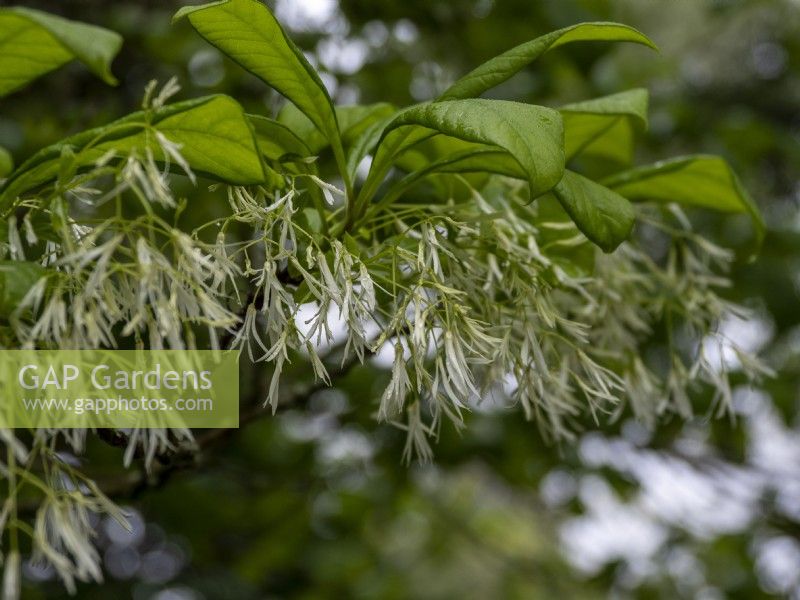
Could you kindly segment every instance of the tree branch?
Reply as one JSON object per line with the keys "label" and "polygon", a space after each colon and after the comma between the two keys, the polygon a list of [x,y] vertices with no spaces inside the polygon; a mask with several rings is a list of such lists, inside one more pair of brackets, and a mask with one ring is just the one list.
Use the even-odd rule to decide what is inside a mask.
{"label": "tree branch", "polygon": [[[128,475],[119,482],[97,482],[101,489],[111,499],[128,498],[135,498],[147,490],[163,487],[177,472],[197,469],[201,466],[203,453],[225,440],[235,435],[238,429],[210,429],[195,438],[194,444],[180,448],[175,452],[159,455],[148,472],[143,465],[137,473]],[[331,385],[323,381],[317,381],[280,403],[281,408],[302,405],[306,403],[313,394]],[[263,417],[275,411],[268,404],[252,403],[247,411],[240,415],[239,430]],[[359,362],[357,358],[353,357],[336,370],[330,373],[331,384],[351,371]],[[114,437],[110,442],[113,446],[124,445],[118,443],[118,438]],[[104,433],[103,439],[109,443],[109,435]]]}

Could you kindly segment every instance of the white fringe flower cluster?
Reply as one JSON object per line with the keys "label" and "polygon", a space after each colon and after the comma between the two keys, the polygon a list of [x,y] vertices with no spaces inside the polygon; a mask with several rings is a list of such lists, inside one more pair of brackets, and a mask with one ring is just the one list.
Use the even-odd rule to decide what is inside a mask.
{"label": "white fringe flower cluster", "polygon": [[[627,404],[646,422],[668,409],[689,415],[691,387],[706,383],[723,410],[730,404],[727,364],[708,355],[709,340],[735,351],[741,369],[751,378],[766,372],[756,359],[721,337],[718,322],[743,311],[718,296],[731,255],[692,232],[680,211],[643,208],[639,219],[653,240],[625,243],[615,254],[603,255],[580,234],[570,220],[550,211],[552,198],[526,204],[517,183],[501,180],[468,200],[439,205],[396,203],[384,208],[356,238],[328,232],[327,219],[336,210],[337,187],[314,176],[287,177],[284,189],[228,187],[229,214],[188,233],[175,224],[187,203],[174,195],[171,166],[196,183],[178,145],[154,130],[161,161],[149,150],[102,156],[92,172],[24,201],[10,221],[0,252],[11,260],[37,260],[52,273],[31,288],[0,338],[6,348],[114,348],[121,344],[150,348],[240,347],[251,362],[268,365],[265,401],[276,411],[281,402],[280,381],[289,360],[305,361],[316,379],[332,384],[332,356],[345,364],[368,361],[378,352],[391,355],[391,370],[374,409],[379,419],[407,430],[406,457],[431,458],[431,442],[445,421],[461,427],[465,411],[494,399],[517,405],[550,436],[569,439],[587,408],[595,417],[617,414]],[[100,579],[99,559],[92,545],[91,513],[106,512],[125,518],[94,484],[54,450],[61,439],[78,455],[84,448],[86,431],[39,431],[28,447],[8,431],[0,432],[9,457],[0,468],[11,492],[0,506],[0,531],[9,527],[32,537],[36,555],[52,564],[70,589],[76,580]],[[157,454],[192,441],[188,430],[127,431],[126,465],[140,451],[149,467]],[[32,528],[18,518],[17,492],[24,487],[34,488],[41,497]],[[144,107],[159,108],[176,89],[171,83],[159,93],[149,87]],[[651,346],[657,327],[667,331],[668,347]],[[14,552],[5,559],[11,582],[20,557]],[[321,194],[331,206],[309,202],[310,192]],[[52,223],[46,232],[36,224]]]}

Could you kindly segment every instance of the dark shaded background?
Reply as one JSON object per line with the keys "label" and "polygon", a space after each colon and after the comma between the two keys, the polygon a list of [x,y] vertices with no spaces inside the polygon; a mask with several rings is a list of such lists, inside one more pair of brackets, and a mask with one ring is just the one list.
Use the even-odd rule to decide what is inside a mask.
{"label": "dark shaded background", "polygon": [[[402,466],[402,434],[371,419],[384,373],[378,364],[356,369],[340,389],[318,393],[307,403],[251,424],[218,444],[200,464],[126,500],[135,515],[133,535],[105,522],[98,523],[98,542],[103,549],[108,581],[103,586],[81,585],[78,597],[170,600],[276,598],[556,598],[800,598],[800,438],[797,419],[800,376],[800,3],[795,0],[560,0],[281,0],[275,9],[300,45],[315,57],[335,98],[341,103],[388,101],[403,104],[430,98],[475,65],[517,43],[582,20],[617,20],[640,28],[662,47],[659,55],[640,48],[587,44],[559,48],[495,93],[551,105],[644,85],[651,91],[651,128],[640,144],[639,161],[692,152],[714,152],[729,158],[764,211],[770,228],[761,257],[754,264],[736,263],[729,296],[755,309],[755,319],[721,324],[742,346],[760,350],[778,375],[759,389],[736,390],[737,419],[713,420],[702,414],[689,423],[672,419],[651,432],[626,416],[597,428],[593,423],[574,445],[544,445],[534,424],[524,422],[519,411],[477,406],[463,435],[446,429],[437,447],[434,466]],[[184,98],[215,92],[231,93],[252,112],[271,113],[280,105],[276,95],[202,42],[185,23],[169,25],[181,1],[20,0],[20,4],[119,30],[127,42],[114,66],[121,87],[105,88],[79,65],[70,65],[0,102],[0,141],[20,161],[40,147],[73,132],[111,120],[137,108],[147,81],[178,76]],[[739,249],[745,236],[744,221],[697,213],[699,226],[721,244]],[[49,569],[28,565],[25,598],[59,597],[63,592]],[[117,477],[121,453],[98,443],[88,450],[98,476]]]}

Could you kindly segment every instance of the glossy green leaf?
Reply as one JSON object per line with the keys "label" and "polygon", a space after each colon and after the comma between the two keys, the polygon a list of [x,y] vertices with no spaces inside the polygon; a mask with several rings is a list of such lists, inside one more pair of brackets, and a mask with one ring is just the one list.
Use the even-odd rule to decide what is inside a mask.
{"label": "glossy green leaf", "polygon": [[504,151],[517,163],[529,184],[532,199],[551,189],[562,178],[564,166],[562,122],[558,112],[544,107],[499,100],[472,99],[468,100],[429,103],[415,106],[401,112],[385,129],[369,175],[358,201],[365,204],[371,199],[394,160],[405,150],[437,134],[442,134],[468,142],[481,144]]}
{"label": "glossy green leaf", "polygon": [[553,191],[560,204],[584,235],[606,252],[611,252],[630,236],[635,220],[635,213],[629,201],[619,194],[574,172],[567,170],[563,178],[555,187]]}
{"label": "glossy green leaf", "polygon": [[134,151],[144,152],[148,146],[159,160],[164,156],[150,130],[155,129],[171,141],[182,146],[181,153],[194,171],[228,183],[241,185],[262,183],[266,178],[251,125],[239,104],[228,96],[218,95],[173,104],[151,114],[138,112],[105,126],[80,133],[42,150],[23,163],[6,183],[0,196],[0,205],[7,206],[19,194],[56,179],[62,166],[62,156],[66,151],[72,154],[75,168],[85,167],[93,164],[110,150],[115,150],[118,156],[124,156]]}
{"label": "glossy green leaf", "polygon": [[0,264],[0,317],[7,318],[15,311],[30,289],[43,277],[47,275],[47,269],[35,263],[19,261],[2,260]]}
{"label": "glossy green leaf", "polygon": [[298,107],[331,144],[338,163],[343,167],[345,161],[335,111],[329,95],[319,76],[296,45],[290,39],[267,7],[257,0],[224,0],[198,6],[187,6],[177,12],[174,21],[185,16],[201,36],[247,70],[278,91]]}
{"label": "glossy green leaf", "polygon": [[719,157],[707,155],[691,155],[676,158],[629,170],[607,179],[604,184],[630,200],[643,201],[673,202],[684,205],[708,208],[724,212],[745,213],[750,216],[755,226],[758,243],[763,239],[765,227],[760,211],[741,184],[738,178],[726,161]]}
{"label": "glossy green leaf", "polygon": [[633,159],[634,137],[637,130],[647,129],[648,92],[644,89],[634,89],[612,95],[563,106],[559,110],[564,121],[565,137],[565,150],[567,161],[579,154],[600,157],[621,164],[629,164]]}
{"label": "glossy green leaf", "polygon": [[545,35],[515,47],[487,61],[457,81],[440,96],[439,100],[451,100],[477,97],[492,88],[507,80],[548,51],[568,43],[591,41],[633,42],[657,49],[654,43],[638,30],[622,24],[605,22],[581,23]]}
{"label": "glossy green leaf", "polygon": [[0,179],[1,179],[7,176],[12,172],[14,168],[14,164],[13,159],[10,153],[4,148],[0,146]]}
{"label": "glossy green leaf", "polygon": [[111,72],[110,65],[122,45],[122,39],[119,34],[103,28],[66,19],[28,8],[13,7],[0,9],[0,97],[12,92],[33,80],[57,68],[74,59],[81,61],[95,74],[109,84],[117,84]]}

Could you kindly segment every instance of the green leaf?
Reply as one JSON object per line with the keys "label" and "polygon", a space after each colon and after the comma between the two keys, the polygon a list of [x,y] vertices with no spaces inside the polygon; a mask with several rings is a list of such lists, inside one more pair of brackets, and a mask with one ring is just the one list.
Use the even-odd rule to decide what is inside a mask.
{"label": "green leaf", "polygon": [[173,21],[186,17],[201,36],[247,70],[278,91],[298,107],[331,144],[338,164],[343,170],[345,162],[336,116],[331,98],[319,76],[296,45],[292,42],[278,22],[266,6],[257,0],[223,0],[199,6],[187,6],[177,12]]}
{"label": "green leaf", "polygon": [[477,97],[492,88],[507,80],[548,51],[568,43],[587,41],[600,41],[633,42],[657,49],[654,43],[638,30],[622,24],[605,22],[581,23],[545,35],[511,49],[489,60],[457,81],[440,96],[439,100],[451,100]]}
{"label": "green leaf", "polygon": [[757,244],[762,242],[765,231],[765,224],[758,208],[740,182],[738,178],[726,161],[719,157],[707,155],[688,155],[625,171],[605,180],[604,184],[632,201],[646,201],[673,202],[684,205],[708,208],[724,212],[745,213],[751,217],[756,231]]}
{"label": "green leaf", "polygon": [[10,153],[4,148],[0,146],[0,178],[4,178],[12,172],[14,168],[14,164],[13,159]]}
{"label": "green leaf", "polygon": [[[482,146],[476,145],[476,147],[450,153],[437,160],[426,162],[422,156],[417,157],[414,162],[420,161],[418,167],[409,174],[406,179],[418,179],[432,173],[478,173],[483,172],[521,179],[526,179],[526,172],[506,152],[495,149],[489,146]],[[407,161],[406,165],[413,164]]]}
{"label": "green leaf", "polygon": [[337,106],[336,111],[343,141],[346,147],[352,145],[366,131],[375,123],[391,117],[397,113],[397,108],[389,103],[382,102],[368,105],[359,105]]}
{"label": "green leaf", "polygon": [[[346,149],[351,145],[374,123],[395,114],[396,110],[390,103],[377,103],[369,105],[357,105],[339,106],[335,108],[343,145]],[[331,144],[305,115],[294,104],[286,104],[278,114],[277,121],[286,126],[305,142],[313,154],[317,155]]]}
{"label": "green leaf", "polygon": [[526,180],[526,175],[515,161],[505,152],[488,146],[471,145],[475,147],[449,153],[443,158],[432,160],[423,155],[415,153],[406,153],[403,158],[408,160],[403,160],[410,173],[392,185],[385,195],[377,202],[370,206],[367,213],[367,219],[389,206],[417,183],[432,175],[443,173],[486,173],[501,174]]}
{"label": "green leaf", "polygon": [[564,122],[566,159],[569,160],[579,154],[589,155],[607,159],[619,164],[628,164],[632,161],[634,136],[636,130],[646,130],[647,126],[648,94],[647,90],[639,88],[587,101],[562,106],[559,110]]}
{"label": "green leaf", "polygon": [[351,180],[355,180],[356,176],[357,170],[363,159],[373,152],[380,140],[386,127],[390,124],[394,117],[393,115],[389,115],[372,123],[354,140],[347,157],[347,170]]}
{"label": "green leaf", "polygon": [[265,171],[256,144],[252,127],[239,104],[228,96],[217,95],[173,104],[158,111],[133,113],[108,125],[80,133],[42,150],[23,163],[5,184],[0,195],[0,207],[6,207],[20,194],[58,178],[64,153],[72,154],[73,168],[83,168],[93,164],[110,150],[115,150],[119,158],[135,151],[142,154],[149,147],[157,159],[163,159],[163,152],[152,134],[153,130],[159,131],[171,141],[182,145],[181,153],[194,171],[229,184],[245,185],[265,182]]}
{"label": "green leaf", "polygon": [[[488,61],[458,81],[437,99],[436,103],[476,97],[509,78],[550,49],[568,43],[579,41],[626,41],[643,44],[656,49],[655,45],[645,36],[631,27],[614,23],[584,23],[556,31],[516,47]],[[376,137],[382,145],[375,157],[368,177],[358,197],[357,204],[360,211],[371,200],[391,167],[393,160],[405,150],[431,136],[419,131],[410,131],[392,136],[388,139],[386,134],[391,126],[391,122],[381,129],[375,125],[369,136],[363,136],[358,145],[358,153],[351,153],[348,162],[348,169],[352,172],[361,159],[376,145]]]}
{"label": "green leaf", "polygon": [[[303,140],[284,124],[270,118],[254,115],[248,115],[255,131],[257,144],[263,156],[273,164],[278,163],[276,169],[295,175],[300,174],[318,175],[316,163],[307,161],[314,156]],[[320,205],[325,203],[323,194],[317,185],[313,184],[305,187],[312,200]],[[275,181],[274,186],[280,188],[284,187],[283,181]]]}
{"label": "green leaf", "polygon": [[635,220],[635,213],[629,201],[617,193],[574,172],[567,170],[563,178],[553,190],[559,202],[584,235],[606,252],[611,252],[630,236]]}
{"label": "green leaf", "polygon": [[263,116],[247,114],[247,116],[253,126],[258,146],[264,156],[273,161],[281,161],[289,157],[294,158],[298,157],[303,158],[314,156],[314,152],[307,145],[293,130],[283,123]]}
{"label": "green leaf", "polygon": [[30,289],[43,277],[49,272],[39,264],[29,262],[4,260],[0,262],[0,317],[7,318],[15,311]]}
{"label": "green leaf", "polygon": [[122,45],[121,35],[104,28],[69,20],[32,9],[13,7],[0,10],[0,54],[3,58],[0,64],[0,97],[19,89],[29,82],[75,59],[84,63],[90,70],[107,83],[114,85],[118,82],[111,73],[110,65]]}
{"label": "green leaf", "polygon": [[[439,135],[427,139],[416,144],[399,156],[395,163],[397,167],[411,173],[418,171],[430,169],[435,163],[441,163],[443,172],[466,172],[486,170],[490,172],[525,179],[525,174],[517,162],[506,152],[497,148],[483,144],[465,141],[460,139]],[[485,160],[485,168],[481,166]]]}
{"label": "green leaf", "polygon": [[312,155],[318,155],[322,150],[330,145],[326,135],[316,127],[312,121],[295,105],[291,103],[287,103],[282,107],[277,116],[276,121],[289,130],[307,146]]}
{"label": "green leaf", "polygon": [[[350,181],[355,180],[357,168],[361,161],[377,144],[383,130],[397,111],[395,107],[387,103],[378,103],[369,105],[340,106],[335,108],[340,129],[342,141],[347,157],[345,170]],[[278,121],[290,129],[309,146],[312,155],[319,155],[329,144],[306,116],[291,103],[283,107],[278,115]]]}
{"label": "green leaf", "polygon": [[564,167],[562,122],[558,112],[544,107],[507,101],[478,99],[428,103],[414,106],[401,112],[384,130],[370,173],[359,197],[359,202],[362,207],[371,199],[396,157],[414,145],[440,133],[464,141],[485,145],[505,152],[516,162],[529,184],[532,199],[553,188],[562,177]]}
{"label": "green leaf", "polygon": [[[583,277],[592,275],[595,268],[596,246],[580,233],[571,218],[553,194],[547,193],[535,202],[536,215],[531,219],[537,230],[536,242],[540,249],[545,252],[547,257],[569,273],[572,277]],[[558,281],[553,281],[554,285],[559,285]]]}
{"label": "green leaf", "polygon": [[369,209],[372,214],[389,205],[420,181],[433,175],[455,173],[464,174],[469,173],[496,174],[526,180],[527,175],[517,162],[505,151],[492,146],[469,142],[450,137],[435,136],[417,144],[402,154],[396,161],[397,167],[409,173],[404,178],[394,183],[384,196]]}

